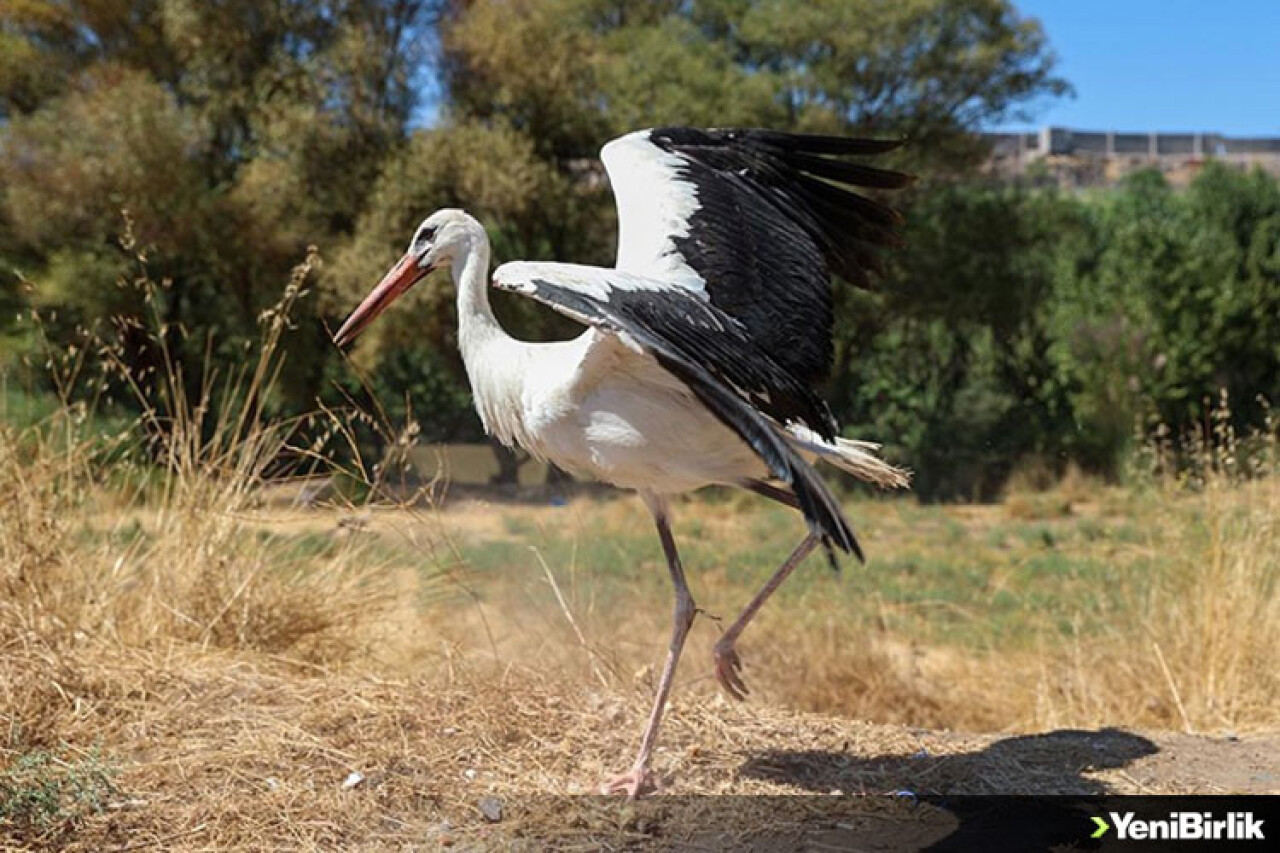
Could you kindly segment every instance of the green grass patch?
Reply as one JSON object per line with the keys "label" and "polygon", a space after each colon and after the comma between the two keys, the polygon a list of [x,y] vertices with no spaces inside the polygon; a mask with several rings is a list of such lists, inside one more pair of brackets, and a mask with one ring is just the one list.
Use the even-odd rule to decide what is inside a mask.
{"label": "green grass patch", "polygon": [[[1119,571],[1114,554],[1137,529],[1123,522],[1084,516],[1045,521],[1001,521],[998,507],[986,517],[955,508],[866,501],[847,508],[871,557],[866,567],[846,557],[835,574],[821,553],[814,554],[781,588],[770,605],[802,619],[818,612],[873,624],[918,642],[969,649],[1028,648],[1044,638],[1098,632],[1118,616],[1111,594]],[[656,535],[638,512],[630,525],[585,520],[574,525],[544,525],[525,517],[508,517],[503,526],[510,539],[471,542],[462,548],[464,559],[483,577],[497,584],[544,576],[534,549],[558,577],[574,576],[602,612],[643,601],[665,601],[670,586]],[[697,601],[718,612],[743,605],[787,556],[804,530],[793,513],[768,506],[732,505],[719,496],[705,504],[693,500],[678,508],[673,527]]]}
{"label": "green grass patch", "polygon": [[37,750],[17,754],[0,773],[0,830],[9,827],[18,838],[48,837],[76,827],[86,816],[103,810],[110,795],[116,791],[113,782],[117,770],[95,750],[79,756],[70,755],[66,750],[58,752]]}

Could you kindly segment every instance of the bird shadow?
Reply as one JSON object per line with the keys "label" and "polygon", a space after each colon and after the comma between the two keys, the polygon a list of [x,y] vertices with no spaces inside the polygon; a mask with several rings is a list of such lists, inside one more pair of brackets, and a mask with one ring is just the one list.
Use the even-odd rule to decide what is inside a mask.
{"label": "bird shadow", "polygon": [[1108,793],[1105,784],[1084,774],[1100,770],[1119,768],[1158,751],[1156,745],[1145,737],[1113,727],[1096,730],[1065,729],[1039,734],[1007,737],[974,752],[935,755],[923,748],[911,755],[861,757],[847,752],[816,750],[775,750],[749,758],[738,770],[740,776],[761,779],[812,792],[912,791],[916,793],[1094,795]]}
{"label": "bird shadow", "polygon": [[1142,736],[1113,727],[1096,730],[1064,729],[1041,734],[1007,737],[973,752],[935,755],[923,748],[911,755],[861,757],[845,751],[803,750],[770,751],[750,758],[739,769],[739,774],[804,791],[831,795],[845,793],[880,794],[931,813],[933,818],[906,823],[891,820],[867,823],[859,832],[861,846],[879,829],[891,849],[908,840],[902,833],[907,826],[916,833],[904,847],[936,851],[995,849],[1001,840],[1017,839],[1019,849],[1091,849],[1098,845],[1089,836],[1090,816],[1097,813],[1097,798],[1110,793],[1106,784],[1089,774],[1121,768],[1159,751],[1155,743]]}

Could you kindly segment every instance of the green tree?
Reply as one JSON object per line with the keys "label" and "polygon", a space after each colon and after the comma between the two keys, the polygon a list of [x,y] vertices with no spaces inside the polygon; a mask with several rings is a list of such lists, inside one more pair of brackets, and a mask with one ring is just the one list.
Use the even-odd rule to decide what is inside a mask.
{"label": "green tree", "polygon": [[[217,332],[220,359],[236,359],[241,338],[254,333],[259,312],[273,304],[291,269],[312,243],[326,248],[353,230],[385,158],[401,146],[414,102],[412,77],[421,60],[418,47],[434,5],[424,0],[353,0],[198,3],[191,0],[101,0],[72,3],[25,0],[6,4],[0,26],[0,169],[4,181],[0,225],[5,262],[35,284],[36,301],[86,321],[138,313],[137,295],[110,286],[127,261],[111,248],[126,209],[155,275],[171,282],[164,294],[164,319],[194,333],[193,357],[202,358],[205,333]],[[322,390],[330,347],[314,302],[293,334],[280,403],[294,408],[309,405]],[[180,336],[172,344],[181,361],[185,351]]]}
{"label": "green tree", "polygon": [[1275,259],[1280,248],[1280,182],[1257,169],[1248,174],[1211,162],[1184,192],[1169,187],[1157,172],[1133,175],[1119,190],[1089,203],[1090,239],[1075,249],[1074,262],[1064,266],[1056,306],[1060,360],[1077,378],[1076,407],[1085,415],[1122,411],[1130,428],[1138,417],[1151,416],[1176,429],[1184,429],[1207,415],[1203,402],[1225,388],[1239,404],[1237,415],[1246,420],[1261,414],[1251,404],[1258,393],[1272,400],[1280,393],[1280,277]]}
{"label": "green tree", "polygon": [[[112,285],[132,261],[114,244],[125,208],[154,273],[172,282],[162,295],[164,316],[198,340],[217,329],[228,361],[310,243],[320,246],[327,263],[313,284],[320,293],[291,335],[281,406],[306,407],[332,383],[350,389],[353,381],[325,333],[395,258],[418,220],[436,206],[462,206],[484,219],[499,261],[522,256],[609,264],[616,227],[612,198],[594,157],[605,140],[637,127],[661,124],[758,125],[819,132],[906,135],[910,142],[897,163],[925,174],[911,229],[922,250],[894,262],[881,295],[838,287],[838,357],[831,391],[844,416],[869,427],[898,426],[912,453],[933,443],[957,417],[976,424],[972,434],[1007,438],[1018,449],[1040,446],[1023,431],[1007,431],[1011,411],[1029,412],[1044,426],[1059,403],[1048,390],[1039,306],[1049,278],[1030,199],[947,189],[982,156],[970,130],[1020,116],[1025,107],[1065,91],[1038,22],[1018,15],[1010,0],[666,0],[641,4],[611,0],[228,0],[214,4],[183,0],[0,0],[0,260],[35,284],[35,300],[74,322],[139,312],[136,293]],[[379,372],[383,402],[426,394],[431,411],[412,409],[433,435],[473,429],[461,411],[461,374],[453,345],[452,292],[437,277],[418,286],[411,309],[392,313],[353,354],[358,366]],[[538,339],[572,334],[572,324],[523,300],[507,298],[496,310],[520,334]],[[438,127],[410,131],[416,88],[430,71],[439,74]],[[1263,239],[1249,261],[1260,271],[1274,266]],[[3,293],[12,301],[26,295],[9,275]],[[902,396],[895,406],[878,408],[882,393]],[[967,487],[939,483],[937,493],[964,493]]]}
{"label": "green tree", "polygon": [[454,6],[443,28],[446,103],[459,114],[503,121],[535,138],[540,153],[560,158],[592,156],[606,138],[629,129],[663,123],[741,124],[846,132],[857,130],[908,136],[921,161],[956,168],[973,165],[985,153],[969,132],[990,123],[1025,118],[1036,101],[1068,92],[1068,85],[1053,73],[1055,59],[1037,20],[1020,16],[1008,0],[819,0],[703,0],[639,4],[605,0],[479,0]]}
{"label": "green tree", "polygon": [[935,189],[913,203],[906,233],[907,250],[894,257],[882,289],[873,295],[846,291],[841,316],[863,318],[860,324],[843,326],[832,385],[832,403],[852,434],[887,438],[894,457],[910,461],[918,472],[915,488],[925,499],[993,497],[1020,456],[1053,456],[1070,443],[1070,403],[1047,353],[1051,336],[1043,311],[1053,292],[1056,246],[1075,225],[1073,203],[1056,195],[1011,188],[958,185]]}

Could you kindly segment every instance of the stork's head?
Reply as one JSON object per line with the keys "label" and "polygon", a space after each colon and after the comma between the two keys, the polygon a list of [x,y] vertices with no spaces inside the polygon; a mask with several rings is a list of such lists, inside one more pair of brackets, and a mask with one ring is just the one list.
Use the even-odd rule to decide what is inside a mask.
{"label": "stork's head", "polygon": [[434,269],[462,256],[473,247],[478,232],[483,237],[483,228],[471,217],[459,209],[446,208],[437,211],[425,219],[416,230],[407,251],[352,313],[333,338],[340,347],[352,340],[394,301]]}

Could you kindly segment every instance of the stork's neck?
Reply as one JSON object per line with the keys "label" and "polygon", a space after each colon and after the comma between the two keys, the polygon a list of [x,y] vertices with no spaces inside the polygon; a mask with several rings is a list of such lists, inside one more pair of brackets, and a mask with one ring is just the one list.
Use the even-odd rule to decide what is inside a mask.
{"label": "stork's neck", "polygon": [[470,362],[472,356],[477,355],[474,348],[482,345],[494,335],[505,337],[505,333],[497,322],[490,307],[487,290],[487,283],[490,260],[490,247],[488,239],[482,228],[476,226],[468,249],[454,258],[452,272],[457,292],[457,307],[459,327],[459,342],[464,360]]}
{"label": "stork's neck", "polygon": [[519,402],[524,384],[529,345],[511,338],[498,323],[491,310],[487,289],[491,247],[483,228],[476,224],[470,246],[453,261],[453,275],[457,291],[458,337],[459,347],[472,389],[475,406],[487,432],[508,444],[527,443]]}

